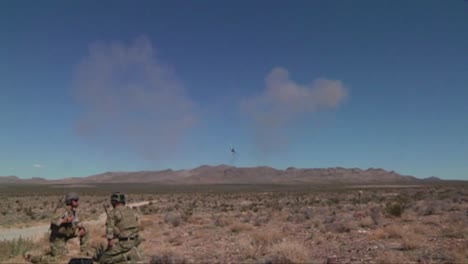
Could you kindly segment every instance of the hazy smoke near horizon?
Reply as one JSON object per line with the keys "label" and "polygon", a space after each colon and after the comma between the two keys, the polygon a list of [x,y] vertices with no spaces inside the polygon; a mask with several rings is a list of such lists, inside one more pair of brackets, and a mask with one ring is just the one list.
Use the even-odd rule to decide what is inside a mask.
{"label": "hazy smoke near horizon", "polygon": [[141,36],[129,45],[119,42],[106,43],[102,42],[97,42],[90,45],[89,52],[77,66],[74,73],[73,94],[77,101],[83,108],[83,113],[76,126],[78,133],[93,144],[97,144],[107,149],[130,150],[151,159],[164,157],[173,152],[185,132],[196,123],[195,104],[187,95],[183,85],[169,67],[160,62],[155,56],[153,48],[149,39]]}
{"label": "hazy smoke near horizon", "polygon": [[338,107],[344,100],[347,96],[347,91],[341,81],[337,80],[330,80],[322,78],[316,79],[309,85],[300,85],[290,79],[288,71],[284,68],[276,67],[265,77],[265,88],[260,95],[244,99],[240,104],[241,111],[244,112],[249,119],[256,143],[261,152],[266,153],[276,150],[281,150],[287,148],[291,140],[288,130],[291,124],[298,121],[307,122],[307,117],[312,115],[320,111],[330,110]]}

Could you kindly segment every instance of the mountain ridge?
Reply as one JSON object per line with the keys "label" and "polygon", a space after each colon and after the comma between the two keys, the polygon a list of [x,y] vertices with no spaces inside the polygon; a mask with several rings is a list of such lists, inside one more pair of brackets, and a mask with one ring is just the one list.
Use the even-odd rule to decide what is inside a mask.
{"label": "mountain ridge", "polygon": [[359,184],[406,183],[410,184],[428,182],[437,182],[442,180],[434,176],[423,179],[408,175],[402,175],[394,171],[389,171],[379,168],[369,168],[364,170],[359,168],[345,168],[341,167],[319,168],[301,168],[289,167],[285,169],[278,169],[267,166],[245,167],[238,167],[222,164],[218,165],[204,165],[191,169],[175,170],[169,169],[153,171],[113,172],[106,172],[80,178],[76,177],[49,180],[42,178],[21,179],[15,176],[0,176],[0,183],[17,184],[77,184],[110,183],[137,183],[160,184],[265,184],[304,184],[308,183],[315,184]]}

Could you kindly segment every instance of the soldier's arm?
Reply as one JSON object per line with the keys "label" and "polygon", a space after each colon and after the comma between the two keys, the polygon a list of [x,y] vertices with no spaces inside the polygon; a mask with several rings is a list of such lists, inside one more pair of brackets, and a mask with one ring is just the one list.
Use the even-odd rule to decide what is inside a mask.
{"label": "soldier's arm", "polygon": [[76,208],[74,212],[73,222],[75,225],[80,226],[81,224],[80,219],[79,221],[78,213],[80,212],[78,208]]}
{"label": "soldier's arm", "polygon": [[68,214],[65,208],[60,208],[56,210],[56,211],[52,217],[51,222],[54,225],[59,226],[64,223],[66,223],[68,220]]}
{"label": "soldier's arm", "polygon": [[108,212],[106,220],[106,237],[108,240],[113,239],[114,235],[113,228],[114,224],[115,224],[112,218],[112,212]]}
{"label": "soldier's arm", "polygon": [[77,228],[81,229],[86,230],[86,229],[82,221],[81,222],[78,216],[78,213],[81,211],[77,208],[75,212],[75,215],[73,219],[73,224],[75,224]]}

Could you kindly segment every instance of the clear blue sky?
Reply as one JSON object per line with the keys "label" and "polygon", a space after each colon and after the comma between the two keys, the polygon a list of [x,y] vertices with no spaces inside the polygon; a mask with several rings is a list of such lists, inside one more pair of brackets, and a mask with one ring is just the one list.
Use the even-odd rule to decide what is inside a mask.
{"label": "clear blue sky", "polygon": [[[50,178],[81,177],[108,171],[127,171],[193,168],[205,164],[225,164],[244,167],[257,166],[312,168],[336,167],[363,168],[378,167],[417,177],[436,176],[447,179],[468,179],[468,2],[463,0],[379,1],[274,1],[270,0],[206,1],[20,1],[0,1],[0,176],[15,175],[22,178],[39,177]],[[230,154],[231,145],[238,151],[237,157]]]}

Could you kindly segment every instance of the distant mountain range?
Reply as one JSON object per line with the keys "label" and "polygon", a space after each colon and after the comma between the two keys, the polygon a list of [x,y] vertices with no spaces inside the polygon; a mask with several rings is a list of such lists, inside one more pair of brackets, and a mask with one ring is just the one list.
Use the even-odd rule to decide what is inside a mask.
{"label": "distant mountain range", "polygon": [[171,184],[175,185],[186,184],[304,184],[414,184],[426,182],[436,182],[441,180],[436,177],[421,179],[413,176],[401,175],[395,172],[377,168],[371,168],[364,170],[356,168],[319,168],[301,169],[290,167],[284,170],[277,169],[265,166],[255,167],[236,167],[225,165],[212,166],[206,165],[188,170],[173,170],[126,172],[108,172],[81,178],[66,178],[54,180],[48,180],[41,178],[21,179],[15,176],[0,176],[0,184],[85,184],[108,183],[137,183],[160,184]]}

